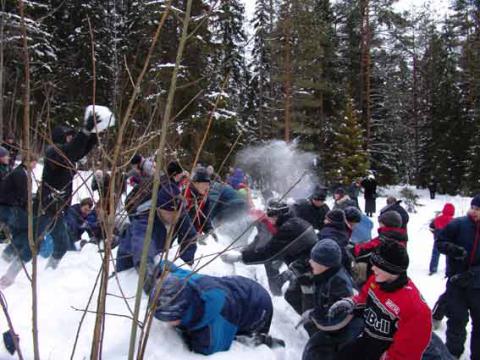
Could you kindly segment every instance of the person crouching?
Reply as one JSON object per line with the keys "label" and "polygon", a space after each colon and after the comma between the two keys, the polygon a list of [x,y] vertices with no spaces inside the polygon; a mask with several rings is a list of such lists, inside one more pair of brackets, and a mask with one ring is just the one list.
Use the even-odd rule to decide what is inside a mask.
{"label": "person crouching", "polygon": [[269,331],[273,313],[273,305],[269,294],[263,287],[254,281],[240,276],[232,276],[218,277],[196,274],[178,267],[170,263],[159,263],[158,274],[168,267],[169,273],[162,279],[160,278],[150,295],[150,305],[157,298],[154,309],[154,315],[156,319],[170,324],[179,330],[191,351],[207,355],[222,351],[228,351],[236,337],[241,335],[250,337],[256,345],[263,343],[267,345],[283,345],[281,340],[274,339],[267,335]]}
{"label": "person crouching", "polygon": [[341,264],[342,253],[338,244],[333,239],[322,239],[312,249],[310,263],[313,275],[313,283],[315,302],[314,308],[305,312],[301,317],[308,332],[313,333],[304,350],[302,360],[327,360],[334,359],[335,354],[342,346],[356,338],[361,332],[363,328],[363,320],[359,318],[354,318],[353,315],[344,313],[334,317],[328,317],[328,309],[337,301],[345,297],[353,296],[354,283],[351,277]]}

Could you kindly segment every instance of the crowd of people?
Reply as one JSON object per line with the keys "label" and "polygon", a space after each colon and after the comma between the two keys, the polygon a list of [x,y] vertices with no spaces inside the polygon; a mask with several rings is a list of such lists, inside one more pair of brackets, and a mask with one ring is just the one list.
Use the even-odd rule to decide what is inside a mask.
{"label": "crowd of people", "polygon": [[[130,160],[131,170],[124,174],[119,188],[111,189],[109,172],[94,171],[91,189],[98,192],[98,201],[86,197],[72,206],[74,176],[77,162],[90,153],[98,141],[93,116],[89,115],[80,131],[59,127],[52,131],[52,144],[46,147],[42,177],[34,207],[34,240],[40,245],[50,236],[54,243],[46,267],[56,269],[67,251],[80,249],[88,240],[99,244],[106,236],[101,222],[107,212],[119,210],[109,208],[109,194],[113,191],[127,194],[121,210],[126,212],[126,221],[119,221],[112,246],[116,247],[115,272],[139,267],[147,244],[147,274],[144,288],[154,309],[155,318],[177,328],[191,351],[207,355],[228,350],[234,340],[253,345],[285,346],[284,341],[268,335],[274,311],[271,296],[282,296],[299,316],[298,327],[303,327],[310,337],[302,356],[304,360],[325,359],[458,359],[463,352],[469,315],[472,320],[471,359],[480,359],[480,245],[480,195],[473,197],[468,215],[454,220],[454,206],[448,203],[431,224],[435,241],[429,273],[437,272],[439,253],[447,255],[447,287],[433,311],[433,320],[448,316],[446,345],[432,332],[432,312],[409,277],[408,230],[409,215],[395,197],[389,196],[378,217],[378,235],[374,236],[372,217],[376,212],[377,185],[373,174],[355,181],[348,187],[338,187],[333,190],[334,204],[331,210],[326,203],[328,190],[318,184],[308,197],[291,203],[278,197],[267,200],[264,211],[254,208],[247,174],[239,168],[232,168],[224,181],[211,166],[196,165],[191,175],[177,160],[169,161],[164,171],[156,168],[155,159],[137,154]],[[0,280],[0,289],[9,287],[32,255],[28,234],[29,177],[39,159],[34,155],[14,168],[18,148],[10,135],[0,150],[0,220],[10,242],[1,257],[10,264]],[[253,241],[223,253],[220,259],[229,264],[264,265],[268,279],[269,291],[253,280],[238,276],[207,276],[188,270],[195,264],[197,247],[209,236],[217,240],[216,228],[246,217],[257,231]],[[179,244],[176,258],[191,267],[181,268],[161,256],[171,248],[174,241]],[[3,338],[10,351],[15,352],[16,336],[7,330]],[[152,198],[155,171],[162,172],[157,198]],[[156,209],[151,236],[147,238],[149,213],[152,206]],[[364,213],[359,207],[358,197],[362,188],[365,199]]]}

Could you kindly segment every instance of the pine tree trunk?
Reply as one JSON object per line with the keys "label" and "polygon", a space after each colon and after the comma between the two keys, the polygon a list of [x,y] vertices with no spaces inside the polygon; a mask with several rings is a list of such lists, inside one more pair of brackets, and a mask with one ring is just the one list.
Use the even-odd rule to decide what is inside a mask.
{"label": "pine tree trunk", "polygon": [[292,80],[293,74],[291,54],[291,13],[290,15],[291,6],[290,1],[286,1],[285,14],[283,34],[285,43],[284,54],[284,126],[284,139],[286,142],[290,142],[290,138],[292,115]]}
{"label": "pine tree trunk", "polygon": [[361,80],[361,97],[362,120],[366,133],[365,147],[368,149],[370,144],[371,132],[371,111],[370,96],[371,91],[370,68],[370,44],[371,32],[369,20],[369,12],[370,8],[369,4],[369,0],[361,0],[360,4],[361,16],[361,66],[360,70]]}

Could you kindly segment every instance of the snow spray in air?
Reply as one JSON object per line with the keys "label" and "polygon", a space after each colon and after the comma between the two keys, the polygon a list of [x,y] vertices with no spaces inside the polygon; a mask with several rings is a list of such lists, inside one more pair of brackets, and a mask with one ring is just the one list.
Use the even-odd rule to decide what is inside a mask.
{"label": "snow spray in air", "polygon": [[243,169],[246,173],[252,177],[255,187],[262,191],[262,195],[267,199],[275,194],[289,198],[301,198],[308,197],[311,193],[313,189],[319,182],[316,172],[318,172],[318,159],[315,154],[300,150],[297,142],[287,143],[284,141],[274,140],[263,144],[246,147],[239,152],[236,157],[235,166]]}

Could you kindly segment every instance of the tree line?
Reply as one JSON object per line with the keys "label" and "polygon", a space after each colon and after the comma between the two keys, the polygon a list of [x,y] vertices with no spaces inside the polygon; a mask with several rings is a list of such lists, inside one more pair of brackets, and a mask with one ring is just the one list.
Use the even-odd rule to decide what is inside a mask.
{"label": "tree line", "polygon": [[[254,18],[247,24],[243,2],[236,0],[197,0],[192,3],[189,35],[178,75],[166,152],[190,163],[202,145],[205,129],[210,127],[201,156],[202,161],[220,166],[232,148],[276,138],[299,141],[302,147],[317,154],[321,160],[321,176],[328,182],[348,183],[372,169],[382,183],[408,182],[422,186],[435,179],[442,191],[472,193],[480,191],[480,81],[480,4],[469,0],[453,0],[448,16],[438,17],[427,7],[401,13],[394,11],[393,0],[256,0]],[[111,107],[118,114],[124,113],[134,89],[133,81],[141,72],[154,32],[162,18],[166,1],[144,0],[93,0],[82,2],[36,0],[26,2],[26,24],[30,54],[31,92],[30,96],[31,130],[39,148],[47,140],[52,126],[62,123],[74,126],[82,121],[84,107],[93,102]],[[125,132],[132,143],[145,153],[153,147],[151,139],[158,136],[179,44],[187,0],[174,0],[172,12],[167,17]],[[23,75],[22,40],[17,1],[1,0],[0,37],[0,131],[12,131],[21,138]],[[247,34],[246,25],[252,28],[251,37]]]}

